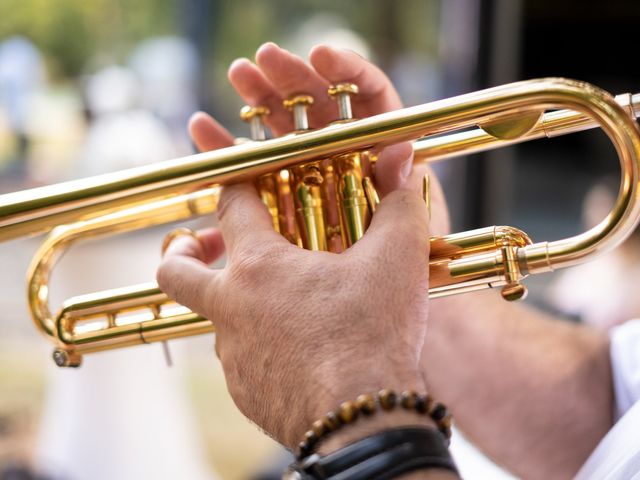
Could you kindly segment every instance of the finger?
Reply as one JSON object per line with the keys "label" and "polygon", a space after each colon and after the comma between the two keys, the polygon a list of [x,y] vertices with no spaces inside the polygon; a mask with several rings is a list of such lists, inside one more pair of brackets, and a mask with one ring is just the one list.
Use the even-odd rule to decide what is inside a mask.
{"label": "finger", "polygon": [[221,257],[225,250],[225,247],[221,231],[215,228],[209,228],[195,232],[196,239],[189,235],[181,235],[172,240],[167,247],[167,252],[171,245],[181,242],[180,248],[183,253],[191,257],[195,258],[208,265]]}
{"label": "finger", "polygon": [[254,186],[248,183],[242,183],[223,187],[217,211],[220,228],[223,234],[226,247],[230,257],[239,247],[253,248],[265,242],[275,242],[289,244],[287,240],[273,229],[273,219],[257,194]]}
{"label": "finger", "polygon": [[377,67],[353,51],[333,48],[327,45],[320,45],[313,48],[310,54],[310,61],[315,70],[328,82],[333,84],[344,82],[354,83],[359,87],[359,93],[352,99],[353,109],[355,117],[362,118],[397,109],[402,107],[402,103],[398,94],[388,77]]}
{"label": "finger", "polygon": [[203,112],[196,112],[191,117],[189,121],[189,132],[199,151],[208,151],[233,145],[233,136],[211,116]]}
{"label": "finger", "polygon": [[308,119],[311,128],[320,128],[337,119],[338,115],[337,105],[331,100],[327,94],[329,83],[299,57],[270,42],[261,46],[256,53],[256,62],[260,69],[279,93],[281,98],[287,99],[297,94],[308,94],[314,98],[314,103],[309,109]]}
{"label": "finger", "polygon": [[[403,256],[407,251],[428,255],[429,241],[429,227],[428,210],[420,194],[414,189],[402,188],[392,192],[382,199],[376,210],[365,236],[355,245],[356,249],[364,249],[369,256],[372,250],[376,252],[396,252]],[[416,173],[415,177],[410,175],[408,181],[413,186],[418,183],[417,178],[420,174]]]}
{"label": "finger", "polygon": [[285,110],[282,104],[283,99],[261,70],[249,60],[245,58],[241,58],[234,61],[231,65],[228,72],[228,77],[232,85],[247,104],[254,106],[263,106],[268,108],[271,113],[264,118],[265,124],[271,129],[274,135],[278,136],[293,130],[293,122],[291,114]]}
{"label": "finger", "polygon": [[413,150],[412,146],[408,141],[403,143],[392,145],[383,149],[380,153],[375,165],[375,176],[376,186],[382,198],[392,191],[404,186],[407,179],[411,171],[413,163]]}
{"label": "finger", "polygon": [[450,232],[450,224],[448,210],[441,184],[430,166],[425,162],[413,164],[413,151],[410,143],[404,143],[385,148],[380,154],[376,163],[375,173],[376,187],[382,199],[396,189],[403,188],[412,190],[420,194],[424,201],[424,176],[429,175],[429,196],[431,217],[429,226],[432,235],[444,235]]}
{"label": "finger", "polygon": [[225,246],[222,233],[218,228],[209,228],[197,232],[199,242],[196,242],[200,245],[201,251],[201,260],[206,264],[210,264],[220,258],[225,253]]}
{"label": "finger", "polygon": [[[187,307],[206,318],[212,318],[216,303],[215,292],[221,291],[219,287],[220,279],[220,271],[209,269],[203,259],[206,253],[198,245],[198,241],[191,237],[185,236],[177,239],[167,249],[156,275],[158,284],[161,290],[178,303]],[[202,259],[197,256],[203,255]]]}

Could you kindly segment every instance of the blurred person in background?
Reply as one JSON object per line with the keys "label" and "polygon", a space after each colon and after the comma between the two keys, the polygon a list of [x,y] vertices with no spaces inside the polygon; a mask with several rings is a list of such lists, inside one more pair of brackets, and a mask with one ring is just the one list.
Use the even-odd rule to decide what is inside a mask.
{"label": "blurred person in background", "polygon": [[38,48],[28,38],[14,37],[0,43],[0,139],[8,137],[8,143],[0,146],[0,167],[6,171],[0,180],[0,190],[15,190],[16,185],[24,187],[59,181],[65,177],[77,152],[84,130],[79,94],[73,87],[54,85],[49,82],[44,60]]}
{"label": "blurred person in background", "polygon": [[20,37],[12,37],[0,43],[0,107],[8,124],[8,128],[16,137],[16,146],[12,156],[4,159],[19,176],[25,175],[27,153],[29,148],[28,119],[28,112],[35,95],[42,89],[46,80],[43,60],[39,51],[28,39]]}
{"label": "blurred person in background", "polygon": [[84,147],[78,162],[77,175],[82,177],[120,170],[173,158],[176,154],[176,149],[171,139],[170,132],[165,123],[147,109],[141,107],[140,99],[144,90],[138,77],[131,69],[120,66],[109,66],[90,76],[86,83],[85,97],[90,120]]}
{"label": "blurred person in background", "polygon": [[186,155],[192,153],[192,145],[185,126],[192,112],[198,108],[197,81],[201,73],[201,61],[193,44],[184,38],[172,36],[150,38],[139,43],[134,49],[127,63],[139,80],[140,88],[138,94],[139,106],[152,113],[169,129],[169,139],[176,149],[176,155]]}
{"label": "blurred person in background", "polygon": [[[97,355],[76,371],[64,371],[48,363],[49,380],[36,453],[36,469],[54,478],[103,480],[148,478],[161,479],[186,478],[197,480],[210,480],[216,477],[208,465],[185,390],[184,368],[167,368],[160,344],[146,349],[130,349]],[[74,173],[81,178],[174,158],[185,146],[176,143],[167,119],[195,106],[189,96],[181,95],[178,87],[170,81],[158,81],[155,95],[144,94],[154,79],[143,81],[133,68],[113,65],[100,70],[87,79],[85,96],[90,120],[85,143]],[[137,272],[147,272],[157,261],[157,252],[147,247],[155,239],[142,235],[122,235],[101,246],[100,255],[95,255],[95,250],[75,250],[56,272],[57,282],[67,291],[76,294],[89,288],[96,271],[102,271],[101,281],[107,284],[117,281],[122,251],[135,256],[129,259],[127,281],[144,281]],[[190,78],[194,69],[188,49],[166,58],[165,70],[172,70],[170,78]],[[142,46],[134,56],[143,55],[148,49]],[[187,55],[186,61],[180,62],[180,54]],[[153,111],[165,112],[164,118]],[[154,59],[148,58],[142,69]],[[184,82],[181,87],[188,88],[190,83]]]}

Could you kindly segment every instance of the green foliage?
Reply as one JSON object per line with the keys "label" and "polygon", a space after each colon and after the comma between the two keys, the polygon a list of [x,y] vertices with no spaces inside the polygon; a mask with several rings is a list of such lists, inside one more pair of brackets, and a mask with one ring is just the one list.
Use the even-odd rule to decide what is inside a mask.
{"label": "green foliage", "polygon": [[[313,14],[330,13],[338,15],[383,55],[393,55],[398,49],[437,53],[439,0],[210,0],[212,15],[206,20],[211,30],[204,52],[206,69],[221,73],[214,75],[217,81],[221,80],[227,65],[235,58],[243,56],[252,57],[257,46],[268,40],[281,41]],[[22,35],[32,40],[45,54],[54,73],[64,77],[74,77],[83,72],[89,61],[124,62],[134,44],[147,37],[180,32],[182,17],[191,5],[189,0],[0,0],[0,40],[15,35]]]}
{"label": "green foliage", "polygon": [[75,76],[81,73],[89,58],[96,54],[105,54],[118,60],[127,53],[130,46],[141,39],[151,35],[170,33],[174,28],[172,16],[173,0],[1,0],[0,5],[0,40],[17,34],[29,38],[42,50],[52,64],[54,72],[64,76]]}

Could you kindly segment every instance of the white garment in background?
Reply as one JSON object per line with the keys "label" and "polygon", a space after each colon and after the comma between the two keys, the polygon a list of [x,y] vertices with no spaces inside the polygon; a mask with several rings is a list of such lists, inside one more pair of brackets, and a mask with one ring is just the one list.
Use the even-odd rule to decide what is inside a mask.
{"label": "white garment in background", "polygon": [[640,480],[640,319],[630,321],[611,330],[611,346],[610,351],[616,406],[616,414],[619,420],[596,448],[576,477],[579,480],[595,479],[602,480]]}
{"label": "white garment in background", "polygon": [[[90,354],[80,369],[60,369],[50,364],[50,381],[36,453],[36,461],[39,470],[54,478],[77,480],[174,480],[178,479],[201,480],[214,480],[218,478],[210,469],[185,389],[184,372],[177,367],[167,368],[160,343],[113,351]],[[171,345],[175,359],[176,345]]]}

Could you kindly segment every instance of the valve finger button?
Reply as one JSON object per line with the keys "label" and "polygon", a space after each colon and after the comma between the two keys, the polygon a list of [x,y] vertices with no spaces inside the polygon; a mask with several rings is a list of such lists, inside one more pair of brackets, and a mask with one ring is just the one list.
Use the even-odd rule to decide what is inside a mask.
{"label": "valve finger button", "polygon": [[240,112],[240,119],[250,124],[251,139],[255,141],[261,141],[266,140],[266,132],[264,124],[264,116],[271,114],[268,108],[261,106],[253,106],[245,105]]}
{"label": "valve finger button", "polygon": [[309,130],[309,126],[307,110],[314,102],[314,98],[309,95],[296,95],[283,101],[283,106],[285,108],[293,113],[294,129],[296,131],[304,131]]}
{"label": "valve finger button", "polygon": [[353,119],[353,114],[351,104],[351,96],[358,94],[359,90],[356,84],[350,83],[341,83],[339,84],[330,86],[328,90],[328,95],[335,100],[336,100],[339,112],[339,120],[348,120]]}

